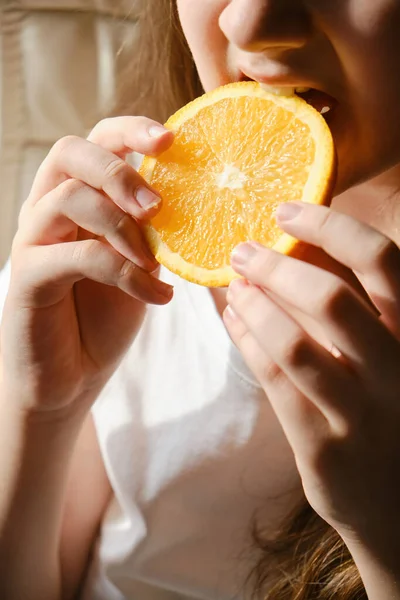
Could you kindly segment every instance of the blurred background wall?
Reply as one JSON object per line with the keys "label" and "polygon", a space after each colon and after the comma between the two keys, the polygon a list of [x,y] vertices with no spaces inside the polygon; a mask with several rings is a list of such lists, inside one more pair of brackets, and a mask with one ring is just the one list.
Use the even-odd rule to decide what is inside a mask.
{"label": "blurred background wall", "polygon": [[8,256],[21,204],[27,196],[34,176],[39,165],[57,139],[68,134],[86,135],[93,125],[110,111],[114,103],[119,81],[134,50],[137,25],[134,0],[0,0],[0,268]]}

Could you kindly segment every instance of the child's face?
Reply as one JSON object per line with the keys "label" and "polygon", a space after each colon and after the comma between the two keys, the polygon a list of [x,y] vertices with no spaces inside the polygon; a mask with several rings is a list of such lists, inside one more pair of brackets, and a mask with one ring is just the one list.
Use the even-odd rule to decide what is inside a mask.
{"label": "child's face", "polygon": [[245,76],[277,86],[308,87],[326,92],[338,101],[338,105],[327,118],[334,136],[339,157],[339,191],[387,169],[400,161],[400,0],[177,0],[182,26],[196,63],[203,86],[207,91],[225,83],[239,80]]}

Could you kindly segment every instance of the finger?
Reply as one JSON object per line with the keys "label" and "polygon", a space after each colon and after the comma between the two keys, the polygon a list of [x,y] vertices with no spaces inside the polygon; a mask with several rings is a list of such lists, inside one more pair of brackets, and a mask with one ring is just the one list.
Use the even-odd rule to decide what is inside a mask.
{"label": "finger", "polygon": [[356,219],[322,206],[317,206],[305,203],[292,203],[286,206],[286,219],[285,213],[278,209],[277,214],[278,223],[289,233],[297,238],[316,246],[320,247],[339,262],[353,270],[388,325],[400,336],[400,250],[394,242],[375,229]]}
{"label": "finger", "polygon": [[168,149],[174,138],[173,132],[154,120],[149,119],[145,117],[123,116],[124,117],[106,118],[99,122],[92,130],[87,139],[92,142],[97,144],[123,158],[128,154],[135,152],[146,155],[155,156]]}
{"label": "finger", "polygon": [[33,308],[40,308],[52,305],[62,300],[73,285],[84,278],[107,285],[116,287],[133,297],[145,303],[161,305],[166,304],[171,300],[173,292],[171,287],[148,274],[108,245],[100,240],[92,239],[44,246],[29,247],[28,251],[18,251],[18,259],[13,260],[13,268],[17,275],[13,280],[18,281],[18,288],[11,291],[13,297],[21,306]]}
{"label": "finger", "polygon": [[398,343],[376,316],[371,308],[340,278],[324,270],[296,259],[286,256],[254,243],[247,243],[238,247],[232,255],[232,264],[236,271],[244,276],[253,283],[275,294],[280,298],[321,324],[332,343],[344,355],[356,372],[373,385],[384,377],[393,382],[393,378],[397,376],[399,348]]}
{"label": "finger", "polygon": [[349,371],[302,329],[298,323],[261,290],[243,280],[235,280],[229,287],[227,298],[229,304],[265,353],[286,375],[300,392],[312,401],[329,420],[341,421],[354,411],[354,405],[347,403],[343,400],[354,396],[355,381]]}
{"label": "finger", "polygon": [[32,188],[28,201],[30,207],[34,206],[42,197],[69,178],[77,179],[98,190],[102,191],[127,213],[138,219],[148,219],[156,213],[160,206],[161,199],[158,193],[146,183],[142,177],[126,162],[107,150],[86,140],[73,136],[69,136],[56,143],[39,169]]}
{"label": "finger", "polygon": [[304,441],[312,443],[316,433],[311,434],[310,431],[322,433],[326,429],[327,421],[320,409],[300,392],[279,365],[277,365],[260,344],[236,312],[229,305],[224,312],[223,317],[228,331],[233,341],[240,351],[246,363],[264,389],[279,420],[289,442],[293,448],[303,447]]}
{"label": "finger", "polygon": [[105,238],[120,254],[145,270],[154,271],[158,264],[156,260],[152,255],[135,220],[110,200],[105,194],[90,187],[78,180],[70,179],[65,182],[49,193],[36,205],[33,218],[28,222],[22,223],[18,236],[26,245],[45,245],[76,240],[79,227],[96,236]]}

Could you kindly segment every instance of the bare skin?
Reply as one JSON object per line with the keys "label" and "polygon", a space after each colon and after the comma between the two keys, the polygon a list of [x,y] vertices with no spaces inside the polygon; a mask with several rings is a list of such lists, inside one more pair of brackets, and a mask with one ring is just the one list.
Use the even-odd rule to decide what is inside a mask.
{"label": "bare skin", "polygon": [[[333,97],[339,103],[328,119],[338,154],[339,164],[336,195],[330,208],[293,205],[299,211],[292,219],[278,210],[278,222],[283,230],[312,245],[308,259],[312,264],[281,256],[260,246],[242,245],[233,254],[232,265],[245,279],[234,282],[229,289],[212,291],[218,312],[248,365],[263,386],[293,450],[307,499],[317,512],[338,531],[352,553],[371,600],[400,598],[400,557],[398,507],[400,503],[400,449],[397,432],[400,425],[398,365],[400,361],[400,171],[400,84],[392,74],[398,72],[400,44],[396,33],[400,25],[400,5],[392,0],[353,0],[349,2],[322,0],[256,0],[250,4],[247,0],[206,0],[200,5],[194,0],[178,0],[181,22],[205,90],[246,77],[269,85],[317,88]],[[375,306],[373,311],[364,298]]]}
{"label": "bare skin", "polygon": [[[166,304],[172,299],[173,289],[156,278],[157,264],[144,243],[140,228],[141,221],[156,213],[160,204],[143,206],[143,188],[151,191],[136,171],[124,161],[126,154],[133,151],[156,154],[172,144],[173,135],[148,119],[128,117],[100,122],[89,136],[89,141],[71,137],[57,143],[39,170],[30,195],[21,212],[19,228],[12,249],[12,278],[4,310],[1,330],[0,429],[0,469],[4,486],[0,499],[0,589],[2,598],[38,598],[42,600],[74,597],[84,574],[90,550],[111,493],[89,414],[90,407],[139,330],[147,303]],[[26,553],[21,554],[20,539],[25,539]]]}
{"label": "bare skin", "polygon": [[[398,566],[392,560],[399,555],[398,489],[399,451],[397,440],[400,418],[395,400],[400,390],[395,367],[398,356],[399,273],[399,205],[400,119],[400,81],[392,74],[398,72],[400,5],[392,0],[229,0],[177,0],[182,24],[206,90],[240,78],[242,74],[277,85],[306,86],[323,89],[340,102],[332,129],[339,156],[338,195],[330,209],[305,209],[297,219],[279,223],[298,237],[325,249],[336,264],[337,273],[351,273],[383,315],[380,320],[336,274],[256,248],[252,259],[232,264],[251,283],[228,290],[229,312],[223,294],[218,300],[227,328],[265,390],[293,449],[306,494],[314,508],[339,531],[355,558],[371,600],[400,599]],[[3,484],[0,500],[0,596],[6,600],[18,598],[54,600],[74,598],[85,574],[91,548],[111,492],[88,413],[91,405],[140,329],[146,303],[167,304],[173,292],[156,279],[156,265],[143,246],[139,224],[158,207],[143,211],[134,192],[145,183],[123,160],[129,151],[157,154],[173,141],[165,131],[154,137],[154,122],[133,117],[99,123],[87,141],[69,137],[58,143],[41,168],[23,210],[12,254],[12,278],[1,327],[0,396],[0,468]],[[315,341],[281,305],[285,302],[316,320],[340,352],[334,355]],[[357,326],[355,336],[343,322],[341,311],[328,311],[330,302],[346,302]],[[302,278],[302,295],[283,283]],[[359,509],[372,524],[368,533],[358,519]],[[315,368],[299,371],[304,352]],[[362,489],[372,489],[371,502],[365,506]],[[265,335],[279,322],[280,336]],[[376,369],[376,347],[385,370]],[[344,460],[348,470],[339,469]]]}

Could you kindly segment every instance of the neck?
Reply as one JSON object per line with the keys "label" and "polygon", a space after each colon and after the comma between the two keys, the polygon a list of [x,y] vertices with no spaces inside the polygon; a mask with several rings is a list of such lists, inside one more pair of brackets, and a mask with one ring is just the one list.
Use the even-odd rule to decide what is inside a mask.
{"label": "neck", "polygon": [[335,198],[332,202],[333,209],[347,214],[370,225],[392,239],[395,243],[400,244],[400,164],[388,171],[369,181],[351,189]]}

